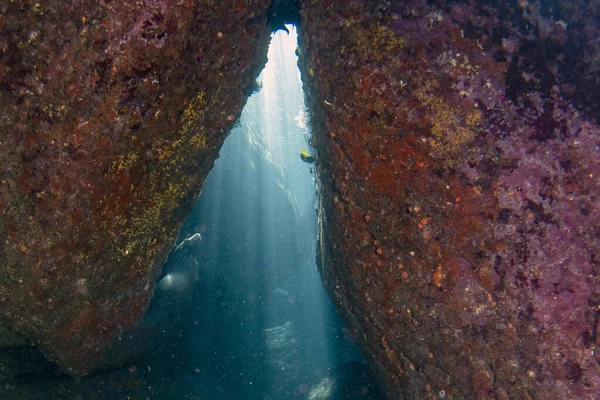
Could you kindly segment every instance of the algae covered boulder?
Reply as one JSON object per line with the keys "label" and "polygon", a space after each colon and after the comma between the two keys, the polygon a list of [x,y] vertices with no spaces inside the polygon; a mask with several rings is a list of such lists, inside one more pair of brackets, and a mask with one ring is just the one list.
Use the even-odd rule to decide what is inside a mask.
{"label": "algae covered boulder", "polygon": [[599,1],[356,1],[342,2],[323,0],[303,2],[300,50],[307,105],[311,109],[319,158],[317,169],[321,183],[320,236],[320,266],[325,284],[349,322],[356,328],[368,362],[382,380],[390,398],[519,399],[596,398],[600,390],[600,359],[597,354],[600,307],[600,197],[599,57]]}
{"label": "algae covered boulder", "polygon": [[46,355],[74,375],[84,374],[95,365],[110,339],[138,323],[152,295],[155,281],[179,227],[192,205],[225,137],[244,105],[246,90],[265,63],[269,32],[267,26],[268,1],[178,2],[124,0],[116,2],[0,1],[0,230],[0,315],[4,328],[18,333],[40,347]]}

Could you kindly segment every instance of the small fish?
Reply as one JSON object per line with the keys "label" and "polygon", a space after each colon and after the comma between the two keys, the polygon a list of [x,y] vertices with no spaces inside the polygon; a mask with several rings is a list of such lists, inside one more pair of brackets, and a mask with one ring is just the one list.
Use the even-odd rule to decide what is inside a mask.
{"label": "small fish", "polygon": [[302,160],[303,161],[310,164],[314,163],[316,160],[316,156],[312,155],[309,154],[307,150],[303,149],[300,153],[300,156]]}

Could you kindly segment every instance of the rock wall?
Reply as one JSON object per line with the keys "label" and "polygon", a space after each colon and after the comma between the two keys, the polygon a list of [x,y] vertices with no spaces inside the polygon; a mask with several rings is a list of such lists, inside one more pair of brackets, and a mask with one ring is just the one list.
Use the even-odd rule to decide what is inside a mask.
{"label": "rock wall", "polygon": [[[302,0],[300,62],[315,133],[320,184],[320,267],[326,286],[355,331],[370,364],[393,399],[434,398],[522,399],[593,398],[600,391],[599,282],[600,108],[600,20],[598,0],[549,1]],[[269,30],[288,20],[286,12],[268,22],[268,0],[185,1],[39,2],[0,0],[0,342],[3,346],[29,339],[72,375],[82,375],[95,366],[110,340],[139,321],[153,292],[154,282],[180,225],[190,209],[229,129],[235,122],[265,60]]]}
{"label": "rock wall", "polygon": [[392,399],[596,399],[600,390],[599,324],[600,308],[600,199],[600,129],[598,125],[600,53],[599,1],[436,1],[306,0],[301,3],[300,60],[307,102],[312,113],[320,183],[320,266],[325,285],[354,329],[369,361]]}
{"label": "rock wall", "polygon": [[40,2],[0,0],[0,208],[0,319],[3,345],[19,339],[16,333],[39,346],[48,357],[76,376],[93,368],[108,341],[138,322],[152,295],[155,280],[182,222],[191,209],[225,137],[237,118],[260,70],[264,66],[269,36],[266,0],[186,1],[135,1],[101,2],[84,0],[76,2],[50,1]]}

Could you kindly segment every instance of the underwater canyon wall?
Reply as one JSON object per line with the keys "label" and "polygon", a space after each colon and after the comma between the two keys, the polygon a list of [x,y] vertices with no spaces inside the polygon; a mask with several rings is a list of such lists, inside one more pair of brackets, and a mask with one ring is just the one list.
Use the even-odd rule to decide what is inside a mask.
{"label": "underwater canyon wall", "polygon": [[320,184],[320,268],[326,287],[353,328],[370,364],[393,399],[595,399],[600,391],[599,323],[600,309],[600,130],[597,119],[600,109],[600,3],[596,1],[433,1],[307,0],[303,2],[300,36],[300,61],[308,107],[312,113]]}
{"label": "underwater canyon wall", "polygon": [[[600,168],[599,164],[600,56],[599,1],[443,1],[303,0],[300,25],[300,64],[314,127],[321,200],[320,267],[326,287],[353,328],[369,362],[391,398],[519,399],[590,398],[600,391],[599,339],[600,297],[598,277]],[[0,344],[19,344],[26,337],[66,370],[78,376],[92,369],[109,341],[139,321],[151,296],[155,280],[178,229],[191,208],[224,139],[239,114],[266,57],[269,31],[283,22],[267,23],[268,0],[79,2],[0,1]]]}
{"label": "underwater canyon wall", "polygon": [[46,356],[74,375],[82,375],[92,369],[110,340],[139,322],[153,293],[155,279],[185,217],[190,212],[225,137],[237,118],[265,62],[270,31],[267,27],[268,0],[194,1],[40,2],[0,0],[0,250],[0,342],[5,346],[23,342],[23,336],[40,347]]}

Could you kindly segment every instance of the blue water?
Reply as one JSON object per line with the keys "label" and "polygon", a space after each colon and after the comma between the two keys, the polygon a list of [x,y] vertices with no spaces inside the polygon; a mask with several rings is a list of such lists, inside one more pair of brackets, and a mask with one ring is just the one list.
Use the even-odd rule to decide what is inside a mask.
{"label": "blue water", "polygon": [[148,310],[138,327],[121,335],[114,343],[101,369],[79,381],[62,374],[32,346],[4,351],[0,371],[16,369],[9,363],[19,363],[21,372],[3,385],[3,392],[16,400],[92,399],[229,400],[329,400],[380,399],[350,330],[346,329],[324,289],[315,262],[317,237],[316,188],[313,165],[301,161],[300,151],[314,152],[309,146],[310,136],[296,56],[296,32],[292,28],[290,34],[280,31],[273,37],[268,56],[270,60],[259,78],[262,88],[248,100],[238,125],[226,140],[213,170],[207,178],[195,208],[181,229],[177,247],[170,254]]}
{"label": "blue water", "polygon": [[295,53],[296,33],[293,28],[289,35],[282,30],[274,35],[268,55],[269,61],[259,78],[262,88],[247,101],[240,123],[227,138],[213,171],[206,180],[201,197],[181,231],[180,240],[198,233],[203,238],[197,252],[198,278],[195,284],[190,317],[182,339],[187,359],[181,361],[182,367],[195,371],[188,382],[207,398],[232,399],[294,399],[375,398],[366,384],[350,389],[357,397],[342,396],[340,375],[364,372],[362,358],[324,290],[315,262],[317,219],[316,189],[313,166],[302,161],[299,154],[302,149],[310,152],[308,118],[304,110],[302,88]]}

